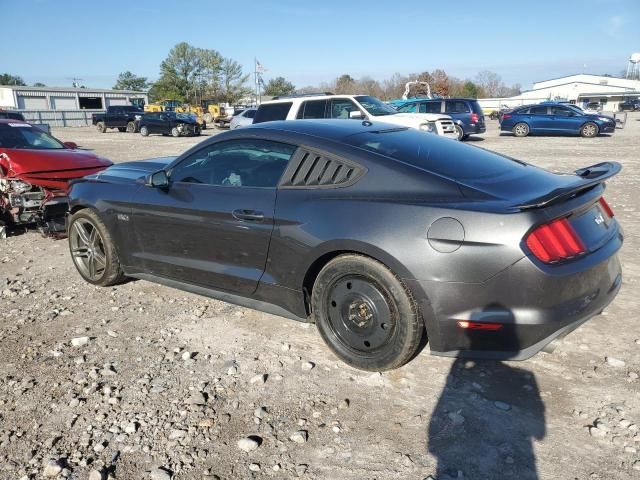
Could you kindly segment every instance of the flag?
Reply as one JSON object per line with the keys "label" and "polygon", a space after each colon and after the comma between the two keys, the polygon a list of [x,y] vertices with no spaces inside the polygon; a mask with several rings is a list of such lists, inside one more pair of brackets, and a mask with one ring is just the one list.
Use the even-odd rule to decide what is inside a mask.
{"label": "flag", "polygon": [[255,71],[261,73],[263,73],[267,71],[267,67],[266,69],[256,58],[255,63]]}

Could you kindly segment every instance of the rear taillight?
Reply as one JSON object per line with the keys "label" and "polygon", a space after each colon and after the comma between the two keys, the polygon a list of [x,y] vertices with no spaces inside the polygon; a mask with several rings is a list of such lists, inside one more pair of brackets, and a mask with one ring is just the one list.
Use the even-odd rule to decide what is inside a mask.
{"label": "rear taillight", "polygon": [[526,244],[536,258],[546,263],[552,263],[571,258],[579,255],[585,252],[585,247],[581,240],[569,222],[566,218],[562,218],[547,224],[541,225],[531,232],[527,237]]}
{"label": "rear taillight", "polygon": [[457,325],[461,328],[467,330],[483,330],[494,331],[498,330],[502,328],[502,324],[484,322],[466,321],[457,321]]}
{"label": "rear taillight", "polygon": [[479,122],[479,115],[476,113],[472,113],[471,116],[471,121],[472,123],[476,123]]}
{"label": "rear taillight", "polygon": [[611,208],[603,197],[599,198],[599,203],[603,211],[607,214],[609,218],[613,218],[614,214]]}
{"label": "rear taillight", "polygon": [[512,115],[510,114],[505,113],[504,115],[503,113],[501,118],[504,120],[504,119],[508,119],[512,117]]}

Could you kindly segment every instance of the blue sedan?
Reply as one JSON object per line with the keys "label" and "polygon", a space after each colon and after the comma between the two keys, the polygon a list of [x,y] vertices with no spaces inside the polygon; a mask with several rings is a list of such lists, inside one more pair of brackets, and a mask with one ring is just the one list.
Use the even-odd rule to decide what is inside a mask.
{"label": "blue sedan", "polygon": [[614,118],[598,114],[588,114],[577,108],[567,104],[542,104],[519,107],[502,115],[500,119],[500,130],[511,132],[518,137],[524,137],[530,134],[567,134],[580,135],[584,137],[595,137],[602,133],[614,133],[616,124]]}

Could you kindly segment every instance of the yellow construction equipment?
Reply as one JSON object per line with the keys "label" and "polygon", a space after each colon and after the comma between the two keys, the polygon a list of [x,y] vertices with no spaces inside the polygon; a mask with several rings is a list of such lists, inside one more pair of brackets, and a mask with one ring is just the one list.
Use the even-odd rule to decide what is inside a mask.
{"label": "yellow construction equipment", "polygon": [[204,112],[202,107],[194,106],[175,100],[163,100],[155,103],[147,104],[144,108],[145,112],[152,112],[173,111],[181,113],[193,113],[196,117],[197,121],[200,125],[202,130],[206,129],[207,121],[203,118]]}

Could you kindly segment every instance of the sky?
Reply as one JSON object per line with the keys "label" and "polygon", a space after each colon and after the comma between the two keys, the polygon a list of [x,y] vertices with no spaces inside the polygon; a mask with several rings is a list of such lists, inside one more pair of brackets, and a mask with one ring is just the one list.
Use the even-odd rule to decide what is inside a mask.
{"label": "sky", "polygon": [[356,78],[367,75],[382,81],[397,72],[407,74],[440,68],[453,76],[473,79],[480,70],[493,70],[508,84],[519,83],[526,89],[534,82],[575,73],[618,74],[625,69],[631,53],[640,51],[640,0],[529,1],[439,2],[424,0],[191,0],[187,1],[145,0],[0,0],[2,39],[0,43],[0,73],[19,75],[29,84],[41,82],[49,86],[71,86],[74,77],[90,88],[112,88],[119,73],[128,70],[152,80],[158,79],[160,63],[176,43],[185,41],[197,47],[214,49],[242,64],[247,73],[252,72],[255,57],[267,68],[264,79],[283,76],[299,87],[327,82],[346,72]]}

